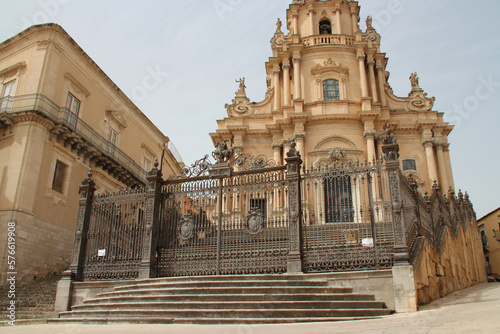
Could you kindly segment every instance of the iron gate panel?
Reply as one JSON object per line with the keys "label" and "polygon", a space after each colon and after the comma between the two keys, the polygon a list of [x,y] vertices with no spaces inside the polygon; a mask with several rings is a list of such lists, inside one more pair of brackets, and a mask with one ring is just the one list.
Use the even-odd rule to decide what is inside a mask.
{"label": "iron gate panel", "polygon": [[146,188],[135,189],[116,193],[96,195],[92,204],[92,212],[89,227],[83,274],[84,280],[103,280],[134,279],[138,277],[142,253],[146,205]]}
{"label": "iron gate panel", "polygon": [[[207,176],[168,182],[162,188],[163,203],[160,231],[158,272],[159,276],[175,276],[214,275],[218,273],[225,275],[240,274],[282,273],[286,271],[289,250],[286,173],[283,168],[274,168],[266,170],[243,172],[233,172],[234,176],[211,179]],[[217,229],[220,218],[220,231]]]}
{"label": "iron gate panel", "polygon": [[303,221],[303,272],[321,272],[351,270],[358,270],[393,267],[393,227],[390,215],[391,205],[383,200],[388,191],[381,165],[375,164],[362,164],[358,163],[345,165],[321,165],[307,170],[302,179]]}

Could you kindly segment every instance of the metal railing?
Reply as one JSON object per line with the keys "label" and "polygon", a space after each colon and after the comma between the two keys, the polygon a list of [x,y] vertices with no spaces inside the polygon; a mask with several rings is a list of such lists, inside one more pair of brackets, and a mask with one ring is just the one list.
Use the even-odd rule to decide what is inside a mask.
{"label": "metal railing", "polygon": [[77,134],[88,143],[95,147],[101,153],[110,158],[126,169],[142,182],[145,183],[147,172],[142,168],[131,158],[119,148],[107,140],[92,127],[79,118],[67,108],[61,107],[42,94],[30,94],[19,96],[9,96],[0,100],[0,115],[5,114],[11,115],[20,113],[35,112],[49,119],[55,123],[66,127]]}

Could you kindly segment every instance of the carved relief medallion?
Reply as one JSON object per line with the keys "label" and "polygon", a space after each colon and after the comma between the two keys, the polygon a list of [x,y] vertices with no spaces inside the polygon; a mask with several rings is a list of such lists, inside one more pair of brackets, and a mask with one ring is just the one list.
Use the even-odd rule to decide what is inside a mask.
{"label": "carved relief medallion", "polygon": [[256,208],[252,208],[248,213],[248,215],[246,221],[246,228],[248,233],[252,235],[254,235],[258,234],[263,231],[264,227],[264,220],[263,215],[260,209]]}
{"label": "carved relief medallion", "polygon": [[184,215],[182,219],[178,222],[177,226],[177,230],[178,236],[181,240],[187,241],[194,237],[194,219],[192,215],[188,214],[189,215]]}

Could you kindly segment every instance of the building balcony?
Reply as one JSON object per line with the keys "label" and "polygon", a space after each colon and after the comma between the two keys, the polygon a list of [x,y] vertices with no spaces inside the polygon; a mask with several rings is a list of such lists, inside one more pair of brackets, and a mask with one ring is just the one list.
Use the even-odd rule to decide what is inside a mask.
{"label": "building balcony", "polygon": [[342,45],[353,46],[355,39],[353,36],[343,35],[314,35],[316,36],[311,36],[303,38],[302,41],[306,47],[312,46],[323,45]]}
{"label": "building balcony", "polygon": [[128,186],[140,184],[146,184],[146,178],[147,172],[138,165],[135,161],[105,138],[68,109],[57,105],[44,95],[38,94],[6,97],[0,100],[0,130],[5,134],[13,131],[14,121],[16,116],[35,113],[51,121],[53,127],[50,132],[50,139],[58,141],[79,155],[93,162],[96,167],[100,167]]}

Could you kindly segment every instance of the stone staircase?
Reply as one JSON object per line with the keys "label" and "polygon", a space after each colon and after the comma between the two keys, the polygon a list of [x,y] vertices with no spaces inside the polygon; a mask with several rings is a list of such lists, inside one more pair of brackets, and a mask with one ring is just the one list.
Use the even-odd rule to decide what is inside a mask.
{"label": "stone staircase", "polygon": [[[16,323],[36,323],[45,322],[46,318],[51,318],[58,315],[54,310],[55,297],[57,286],[57,282],[61,279],[62,275],[49,275],[45,277],[38,278],[28,282],[18,283],[16,287]],[[0,326],[7,321],[7,316],[9,312],[6,310],[10,301],[8,298],[8,286],[0,288]]]}
{"label": "stone staircase", "polygon": [[166,278],[137,281],[115,287],[112,291],[98,294],[96,298],[84,300],[81,305],[73,306],[72,311],[60,313],[58,319],[50,319],[49,322],[72,322],[97,324],[120,323],[163,323],[219,324],[286,323],[367,319],[392,314],[393,310],[387,309],[384,302],[376,301],[374,295],[364,294],[354,294],[351,288],[331,287],[326,279],[313,280],[305,279],[306,275],[253,275],[251,276],[229,276]]}

